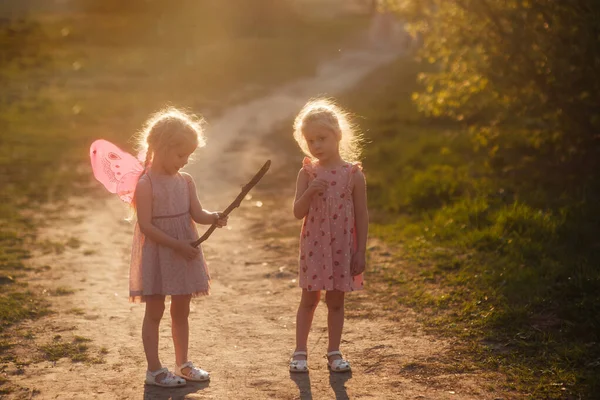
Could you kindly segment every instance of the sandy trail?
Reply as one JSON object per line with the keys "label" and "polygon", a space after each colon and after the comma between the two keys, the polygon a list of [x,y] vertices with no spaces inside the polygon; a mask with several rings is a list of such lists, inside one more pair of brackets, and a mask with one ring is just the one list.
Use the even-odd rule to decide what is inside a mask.
{"label": "sandy trail", "polygon": [[[192,301],[190,357],[198,365],[210,371],[212,379],[209,384],[190,384],[183,389],[168,390],[144,386],[145,361],[140,335],[144,306],[128,303],[128,267],[132,225],[123,220],[128,212],[116,198],[74,198],[66,219],[42,229],[42,238],[77,238],[82,245],[59,254],[38,254],[32,261],[36,266],[51,265],[51,269],[37,275],[34,282],[75,289],[75,294],[51,298],[57,313],[20,327],[20,332],[31,331],[37,344],[50,343],[57,334],[67,341],[77,335],[92,339],[90,353],[96,354],[101,347],[108,349],[101,364],[75,363],[63,358],[55,363],[43,361],[23,367],[9,365],[10,380],[22,387],[6,398],[65,399],[304,399],[484,399],[508,398],[488,389],[498,377],[477,372],[452,374],[440,366],[445,353],[452,345],[449,341],[425,334],[410,310],[392,317],[371,299],[368,290],[348,296],[348,316],[341,348],[354,367],[353,374],[330,374],[326,367],[326,307],[322,304],[317,310],[309,343],[310,375],[289,375],[287,363],[294,346],[294,319],[300,292],[295,281],[298,223],[290,213],[295,177],[277,173],[299,156],[272,152],[264,144],[275,126],[289,120],[308,98],[319,95],[334,95],[353,86],[367,73],[395,58],[397,54],[383,52],[353,51],[323,65],[316,76],[281,87],[270,95],[230,109],[207,125],[208,145],[187,169],[196,179],[201,200],[207,209],[223,209],[237,193],[239,187],[270,157],[273,161],[273,173],[268,174],[250,199],[231,215],[229,227],[216,232],[203,246],[213,280],[211,296]],[[160,352],[164,365],[172,369],[174,361],[169,319],[166,311],[160,334]],[[372,260],[386,264],[386,252],[373,241]]]}

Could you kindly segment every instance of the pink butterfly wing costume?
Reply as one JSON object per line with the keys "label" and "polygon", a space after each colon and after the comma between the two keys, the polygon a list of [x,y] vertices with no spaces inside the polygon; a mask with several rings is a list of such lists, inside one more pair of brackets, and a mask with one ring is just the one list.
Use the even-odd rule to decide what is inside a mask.
{"label": "pink butterfly wing costume", "polygon": [[[195,223],[190,215],[191,175],[178,173],[174,175],[156,174],[150,169],[145,172],[140,161],[128,153],[121,150],[109,142],[98,140],[91,145],[90,154],[94,176],[112,193],[116,193],[124,201],[131,203],[138,181],[144,180],[150,183],[152,188],[152,224],[170,236],[179,239],[193,241],[199,237]],[[203,253],[193,260],[187,260],[171,248],[159,244],[142,233],[136,222],[133,239],[130,266],[130,302],[143,302],[148,295],[189,295],[196,296],[209,294],[210,278]]]}
{"label": "pink butterfly wing costume", "polygon": [[299,269],[299,286],[310,291],[321,290],[337,290],[345,292],[363,289],[363,275],[352,276],[350,271],[352,255],[356,252],[357,248],[354,206],[352,195],[353,185],[353,175],[361,167],[359,163],[353,164],[348,163],[336,168],[325,168],[306,157],[303,162],[303,169],[309,174],[309,181],[318,178],[326,180],[330,186],[323,195],[315,195],[311,201],[308,213],[303,222],[300,240]]}
{"label": "pink butterfly wing costume", "polygon": [[97,140],[90,146],[90,158],[93,171],[95,178],[104,185],[109,192],[117,194],[122,200],[128,203],[132,202],[133,196],[138,180],[144,169],[142,163],[132,155],[122,150],[113,144],[105,140]]}

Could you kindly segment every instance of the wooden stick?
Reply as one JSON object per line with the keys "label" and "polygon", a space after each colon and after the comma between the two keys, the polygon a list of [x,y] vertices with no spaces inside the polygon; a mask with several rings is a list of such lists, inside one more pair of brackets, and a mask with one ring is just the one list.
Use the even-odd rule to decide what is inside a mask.
{"label": "wooden stick", "polygon": [[[271,160],[267,160],[263,166],[247,184],[243,186],[240,193],[236,198],[221,214],[222,216],[226,216],[234,209],[240,206],[242,201],[250,190],[259,182],[269,169],[271,164]],[[192,243],[192,247],[197,247],[209,237],[216,228],[218,224],[214,223],[209,228],[200,238]]]}

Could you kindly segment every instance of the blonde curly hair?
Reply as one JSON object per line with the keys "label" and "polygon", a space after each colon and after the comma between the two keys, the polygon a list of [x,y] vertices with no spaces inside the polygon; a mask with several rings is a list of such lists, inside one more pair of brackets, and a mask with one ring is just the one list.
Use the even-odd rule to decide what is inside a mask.
{"label": "blonde curly hair", "polygon": [[168,107],[154,114],[147,120],[142,129],[136,137],[137,149],[144,157],[144,167],[147,168],[151,163],[156,152],[161,152],[169,148],[182,144],[196,145],[196,147],[204,147],[206,143],[203,127],[204,121],[200,118],[192,114],[187,113],[174,107]]}
{"label": "blonde curly hair", "polygon": [[332,99],[322,98],[311,99],[311,100],[305,104],[295,119],[293,136],[304,154],[311,158],[315,158],[310,153],[306,140],[303,133],[308,129],[314,126],[319,126],[331,130],[336,136],[338,140],[340,156],[347,161],[359,161],[362,151],[362,136],[355,125],[350,121],[350,114],[337,105]]}

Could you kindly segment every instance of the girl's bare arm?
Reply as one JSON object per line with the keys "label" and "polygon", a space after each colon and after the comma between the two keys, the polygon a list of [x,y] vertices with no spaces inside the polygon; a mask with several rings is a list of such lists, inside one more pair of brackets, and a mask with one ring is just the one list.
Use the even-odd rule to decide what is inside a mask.
{"label": "girl's bare arm", "polygon": [[218,214],[215,212],[211,212],[204,210],[198,198],[195,184],[192,178],[189,174],[185,173],[181,173],[184,177],[188,183],[189,187],[190,197],[190,211],[192,218],[196,223],[201,224],[210,225],[217,222],[218,218]]}
{"label": "girl's bare arm", "polygon": [[366,250],[369,220],[367,203],[366,181],[363,172],[359,170],[354,174],[354,181],[353,198],[356,227],[357,243],[358,247],[357,252],[365,252]]}
{"label": "girl's bare arm", "polygon": [[309,178],[308,173],[304,169],[300,169],[297,177],[295,198],[293,206],[293,210],[294,216],[298,219],[302,219],[307,215],[312,197],[311,191],[307,190],[309,185],[308,186]]}

